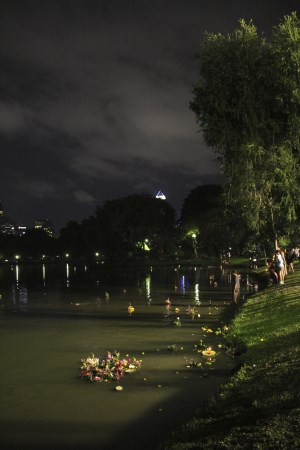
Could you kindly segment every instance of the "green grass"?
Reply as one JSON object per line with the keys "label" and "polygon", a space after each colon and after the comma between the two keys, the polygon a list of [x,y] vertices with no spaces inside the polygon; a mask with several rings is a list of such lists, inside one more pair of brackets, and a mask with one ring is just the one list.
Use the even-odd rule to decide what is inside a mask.
{"label": "green grass", "polygon": [[166,450],[205,449],[282,449],[291,450],[300,448],[300,300],[300,272],[298,268],[295,273],[287,277],[285,285],[271,286],[264,291],[251,296],[232,322],[228,336],[228,342],[236,352],[242,352],[239,357],[240,367],[227,384],[221,387],[219,394],[197,412],[196,417],[171,437],[170,441],[160,447]]}

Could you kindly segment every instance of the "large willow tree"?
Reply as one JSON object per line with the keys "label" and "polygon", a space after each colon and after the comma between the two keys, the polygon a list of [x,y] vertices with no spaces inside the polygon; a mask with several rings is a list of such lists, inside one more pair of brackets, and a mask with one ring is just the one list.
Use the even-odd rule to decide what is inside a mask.
{"label": "large willow tree", "polygon": [[205,34],[202,51],[199,56],[200,70],[199,80],[193,91],[193,99],[190,106],[195,113],[206,143],[214,149],[224,174],[224,186],[226,203],[230,213],[239,215],[239,224],[243,223],[252,234],[272,233],[276,246],[278,233],[284,234],[285,224],[296,220],[296,210],[298,205],[300,137],[300,27],[296,13],[285,17],[280,24],[274,28],[269,40],[259,34],[253,23],[246,24],[244,20],[240,21],[239,28],[230,34]]}

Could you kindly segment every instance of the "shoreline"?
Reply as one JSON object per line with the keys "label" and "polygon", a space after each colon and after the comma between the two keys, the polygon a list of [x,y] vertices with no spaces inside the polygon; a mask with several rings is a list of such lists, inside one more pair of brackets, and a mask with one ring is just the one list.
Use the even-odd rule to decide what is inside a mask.
{"label": "shoreline", "polygon": [[300,447],[300,401],[298,393],[300,389],[299,371],[300,359],[300,332],[299,299],[300,273],[298,265],[294,274],[287,275],[285,285],[274,285],[249,297],[233,319],[227,339],[236,354],[241,355],[236,359],[240,367],[218,394],[209,400],[204,407],[200,407],[199,411],[190,422],[181,427],[180,432],[176,432],[164,443],[157,448],[161,450],[207,449],[228,449],[232,450],[246,448],[260,449],[269,448],[296,449]]}

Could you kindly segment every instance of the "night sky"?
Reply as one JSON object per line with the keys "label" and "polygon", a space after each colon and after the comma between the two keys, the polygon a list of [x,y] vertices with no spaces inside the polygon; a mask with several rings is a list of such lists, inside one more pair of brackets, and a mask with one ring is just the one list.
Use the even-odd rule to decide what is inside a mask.
{"label": "night sky", "polygon": [[193,114],[189,109],[192,86],[197,81],[198,67],[195,54],[200,51],[204,31],[226,33],[237,28],[239,19],[253,20],[259,31],[268,32],[285,15],[297,10],[300,1],[248,0],[100,0],[96,1],[0,0],[0,135],[1,145],[0,199],[8,216],[32,228],[35,218],[49,218],[58,230],[71,220],[81,220],[94,213],[96,206],[108,200],[136,193],[149,193],[154,195],[161,189],[178,212],[186,195],[197,186],[221,181],[220,173],[211,150],[204,145]]}

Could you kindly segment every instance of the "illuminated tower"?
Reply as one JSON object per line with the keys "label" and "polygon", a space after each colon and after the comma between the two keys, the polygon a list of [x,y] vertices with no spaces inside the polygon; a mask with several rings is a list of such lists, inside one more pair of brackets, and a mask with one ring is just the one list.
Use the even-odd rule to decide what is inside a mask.
{"label": "illuminated tower", "polygon": [[156,195],[156,198],[159,199],[166,200],[166,197],[160,189]]}

